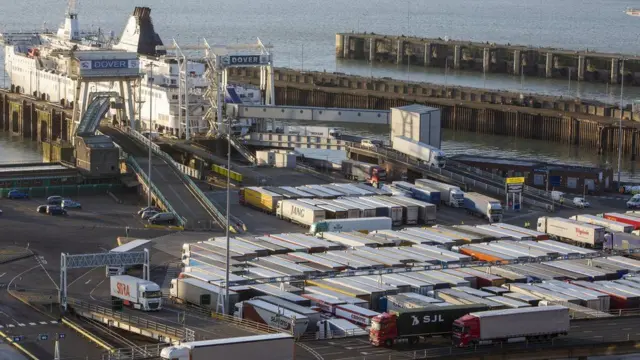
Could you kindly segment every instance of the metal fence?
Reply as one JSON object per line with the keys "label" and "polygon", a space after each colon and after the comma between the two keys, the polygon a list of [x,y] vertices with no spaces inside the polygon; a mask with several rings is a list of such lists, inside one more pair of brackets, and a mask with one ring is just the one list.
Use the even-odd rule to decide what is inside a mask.
{"label": "metal fence", "polygon": [[140,346],[133,348],[121,348],[115,349],[111,352],[106,353],[102,355],[102,360],[128,360],[145,359],[160,358],[160,354],[163,348],[170,346],[167,344],[154,344],[150,345]]}

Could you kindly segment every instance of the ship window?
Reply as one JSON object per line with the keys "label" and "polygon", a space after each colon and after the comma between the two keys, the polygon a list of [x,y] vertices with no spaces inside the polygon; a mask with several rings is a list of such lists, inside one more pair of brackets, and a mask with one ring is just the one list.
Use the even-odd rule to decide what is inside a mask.
{"label": "ship window", "polygon": [[178,100],[178,95],[172,95],[172,99],[176,100],[177,98]]}

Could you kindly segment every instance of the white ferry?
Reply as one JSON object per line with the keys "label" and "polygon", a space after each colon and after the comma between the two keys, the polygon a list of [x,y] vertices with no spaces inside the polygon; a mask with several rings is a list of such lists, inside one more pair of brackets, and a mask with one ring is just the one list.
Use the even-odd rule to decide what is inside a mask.
{"label": "white ferry", "polygon": [[[74,92],[77,83],[69,77],[68,61],[72,52],[76,50],[113,50],[138,52],[140,61],[140,69],[143,73],[143,78],[133,91],[136,118],[141,118],[143,128],[149,131],[149,118],[153,117],[153,131],[178,136],[185,134],[185,124],[180,124],[178,95],[179,65],[172,56],[167,56],[166,52],[156,50],[156,46],[164,44],[155,30],[150,15],[150,9],[145,7],[136,7],[120,38],[116,39],[112,34],[107,37],[100,33],[84,33],[79,30],[78,14],[71,0],[64,22],[56,32],[7,33],[0,35],[0,39],[5,45],[5,68],[11,81],[11,90],[67,106],[73,106]],[[206,133],[209,128],[204,116],[210,104],[204,95],[209,84],[205,76],[205,63],[190,61],[187,64],[188,77],[187,86],[189,93],[189,123],[191,131],[195,133]],[[259,104],[261,100],[260,89],[231,86],[227,88],[227,100],[234,103]],[[118,91],[116,83],[99,83],[90,91]]]}

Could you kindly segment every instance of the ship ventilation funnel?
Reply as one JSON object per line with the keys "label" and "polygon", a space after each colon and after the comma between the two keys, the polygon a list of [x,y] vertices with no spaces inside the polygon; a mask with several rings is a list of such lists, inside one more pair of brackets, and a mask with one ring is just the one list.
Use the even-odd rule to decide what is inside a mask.
{"label": "ship ventilation funnel", "polygon": [[151,9],[147,7],[136,7],[126,26],[118,43],[113,48],[132,52],[136,52],[142,55],[156,56],[165,55],[166,51],[160,51],[156,50],[156,46],[164,46],[160,37],[155,31],[153,23],[150,15]]}

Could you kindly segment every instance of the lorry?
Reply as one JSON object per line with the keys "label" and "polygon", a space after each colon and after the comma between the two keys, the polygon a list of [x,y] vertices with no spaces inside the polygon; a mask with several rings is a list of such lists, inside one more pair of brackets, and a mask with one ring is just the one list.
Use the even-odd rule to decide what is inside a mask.
{"label": "lorry", "polygon": [[306,331],[309,324],[309,319],[305,316],[261,300],[247,300],[235,304],[235,309],[234,316],[237,318],[250,320],[259,323],[284,330],[291,333],[296,337],[300,337]]}
{"label": "lorry", "polygon": [[605,240],[605,235],[606,231],[604,227],[596,225],[582,223],[574,220],[557,217],[540,217],[537,222],[537,231],[544,232],[558,239],[576,243],[580,245],[585,245],[594,248],[601,249]]}
{"label": "lorry", "polygon": [[475,312],[465,315],[454,321],[452,339],[453,344],[458,347],[464,347],[495,342],[511,342],[517,339],[525,340],[531,338],[549,338],[567,334],[570,328],[569,309],[563,306],[551,305],[553,306],[545,306],[518,308],[488,311]]}
{"label": "lorry", "polygon": [[419,213],[419,206],[413,203],[404,201],[403,199],[408,199],[410,198],[399,196],[383,197],[387,201],[399,205],[403,207],[403,222],[408,225],[414,225],[418,223]]}
{"label": "lorry", "polygon": [[110,291],[112,299],[115,298],[122,300],[123,305],[129,306],[135,309],[146,311],[157,311],[161,309],[162,297],[162,292],[160,288],[156,283],[146,280],[127,275],[110,276]]}
{"label": "lorry", "polygon": [[393,181],[392,184],[398,188],[406,191],[410,193],[412,198],[422,201],[428,202],[439,206],[441,200],[441,196],[440,191],[432,188],[422,188],[410,183],[403,181]]}
{"label": "lorry", "polygon": [[585,215],[577,215],[570,217],[570,219],[589,224],[596,225],[604,227],[609,230],[615,232],[619,232],[630,233],[634,230],[634,226],[616,221],[593,215],[583,214]]}
{"label": "lorry", "polygon": [[342,172],[345,178],[356,181],[363,181],[370,184],[379,184],[386,181],[387,174],[385,168],[375,164],[368,163],[351,160],[342,160],[341,165]]}
{"label": "lorry", "polygon": [[185,342],[175,345],[163,348],[160,354],[160,358],[166,360],[187,360],[234,359],[291,360],[295,358],[295,348],[294,337],[288,334],[282,333],[258,335],[189,342]]}
{"label": "lorry", "polygon": [[374,317],[371,321],[371,326],[369,336],[370,343],[375,346],[382,346],[391,347],[393,344],[405,339],[411,344],[417,343],[421,337],[427,337],[437,335],[447,335],[452,332],[453,321],[471,312],[485,310],[489,307],[483,304],[472,304],[468,305],[454,305],[443,307],[438,306],[414,309],[393,310]]}
{"label": "lorry", "polygon": [[349,232],[354,231],[365,232],[369,232],[377,230],[392,230],[392,220],[388,217],[371,217],[369,218],[341,219],[329,220],[313,223],[310,228],[310,233],[315,235],[316,234],[326,232]]}
{"label": "lorry", "polygon": [[432,167],[444,168],[446,164],[445,155],[440,149],[418,141],[402,136],[395,136],[392,140],[392,149],[408,156],[419,160],[426,165]]}
{"label": "lorry", "polygon": [[503,210],[500,201],[490,197],[474,192],[466,192],[464,199],[464,206],[468,213],[480,216],[488,219],[490,223],[497,223],[502,222]]}
{"label": "lorry", "polygon": [[240,190],[239,197],[239,204],[249,206],[269,213],[273,213],[276,211],[278,202],[283,200],[283,196],[258,187],[245,187]]}
{"label": "lorry", "polygon": [[452,207],[464,207],[464,201],[465,193],[457,186],[451,185],[428,179],[416,179],[415,182],[416,186],[427,189],[431,189],[435,190],[440,191],[440,197],[441,203],[445,204]]}
{"label": "lorry", "polygon": [[311,226],[314,223],[325,220],[326,214],[325,210],[298,200],[282,200],[277,203],[276,216],[281,219],[284,219],[297,224],[307,227]]}
{"label": "lorry", "polygon": [[603,216],[606,220],[607,219],[627,224],[634,226],[634,230],[640,230],[640,218],[636,217],[631,214],[611,213],[604,213]]}
{"label": "lorry", "polygon": [[[193,304],[205,308],[216,309],[218,302],[218,297],[224,297],[224,288],[190,277],[185,277],[181,278],[176,278],[171,280],[169,294],[170,299],[177,302]],[[229,293],[229,300],[232,305],[239,301],[239,294],[230,290]]]}

